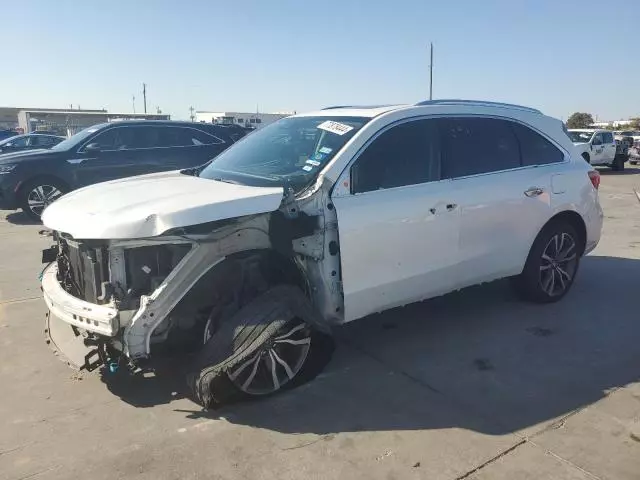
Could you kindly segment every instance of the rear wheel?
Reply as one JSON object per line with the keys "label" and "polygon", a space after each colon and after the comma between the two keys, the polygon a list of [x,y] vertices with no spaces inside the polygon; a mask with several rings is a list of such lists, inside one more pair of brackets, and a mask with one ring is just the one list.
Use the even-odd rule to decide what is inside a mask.
{"label": "rear wheel", "polygon": [[556,222],[545,227],[533,244],[522,273],[514,279],[514,284],[517,290],[524,298],[537,303],[549,303],[557,301],[567,294],[573,284],[579,266],[580,256],[582,252],[582,242],[575,229],[571,224],[564,222]]}
{"label": "rear wheel", "polygon": [[62,182],[52,178],[43,178],[30,181],[24,184],[20,191],[19,197],[20,201],[20,207],[27,216],[33,220],[39,221],[43,211],[49,205],[66,193],[69,189]]}
{"label": "rear wheel", "polygon": [[614,159],[614,161],[611,165],[612,170],[615,171],[624,171],[626,157],[623,155],[617,155]]}
{"label": "rear wheel", "polygon": [[632,165],[637,165],[638,163],[638,162],[634,160],[630,160],[629,163]]}

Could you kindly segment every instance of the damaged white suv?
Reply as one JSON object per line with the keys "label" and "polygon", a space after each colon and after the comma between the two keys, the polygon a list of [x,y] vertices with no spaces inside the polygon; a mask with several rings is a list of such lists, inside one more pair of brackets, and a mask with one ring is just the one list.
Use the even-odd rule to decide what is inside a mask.
{"label": "damaged white suv", "polygon": [[46,209],[42,222],[54,232],[56,244],[43,253],[43,262],[51,262],[42,275],[42,288],[49,311],[46,330],[49,342],[73,364],[87,369],[148,366],[172,350],[192,352],[187,376],[195,398],[205,406],[224,403],[241,396],[261,396],[298,384],[318,372],[331,355],[331,327],[379,312],[483,282],[509,277],[523,296],[538,303],[562,299],[574,282],[581,256],[593,249],[599,241],[603,217],[597,194],[599,176],[577,153],[561,122],[530,108],[489,102],[438,100],[411,105],[372,107],[337,107],[289,117],[247,136],[202,168],[136,177],[95,185],[70,193]]}

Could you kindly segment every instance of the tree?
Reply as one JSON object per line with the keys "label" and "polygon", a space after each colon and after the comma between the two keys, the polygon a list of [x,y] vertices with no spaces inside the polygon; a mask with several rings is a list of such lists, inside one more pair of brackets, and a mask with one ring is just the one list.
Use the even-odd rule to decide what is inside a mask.
{"label": "tree", "polygon": [[568,118],[567,123],[567,128],[584,128],[588,127],[594,123],[594,120],[591,114],[587,113],[575,112]]}
{"label": "tree", "polygon": [[632,123],[628,125],[629,128],[635,130],[640,130],[640,117],[635,117],[637,118],[632,118],[630,119]]}

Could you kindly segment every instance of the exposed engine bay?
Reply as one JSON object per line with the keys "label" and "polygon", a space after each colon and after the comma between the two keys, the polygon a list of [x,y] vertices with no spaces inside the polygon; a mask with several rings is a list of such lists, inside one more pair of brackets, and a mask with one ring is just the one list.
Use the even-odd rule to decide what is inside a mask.
{"label": "exposed engine bay", "polygon": [[[105,335],[90,314],[73,316],[67,320],[77,337],[82,337],[84,344],[92,349],[80,367],[91,370],[105,364],[111,366],[123,363],[133,366],[150,356],[151,351],[158,355],[168,352],[197,350],[218,326],[220,320],[237,311],[247,298],[253,298],[280,283],[296,285],[319,305],[318,310],[331,322],[340,324],[343,303],[340,287],[336,221],[325,224],[322,205],[315,205],[315,216],[304,212],[286,215],[281,211],[233,219],[169,231],[164,236],[135,240],[96,240],[78,241],[56,231],[56,282],[65,293],[88,304],[110,308],[117,313],[111,333]],[[48,298],[45,290],[45,299],[50,306],[56,301]],[[85,306],[87,311],[98,307]]]}

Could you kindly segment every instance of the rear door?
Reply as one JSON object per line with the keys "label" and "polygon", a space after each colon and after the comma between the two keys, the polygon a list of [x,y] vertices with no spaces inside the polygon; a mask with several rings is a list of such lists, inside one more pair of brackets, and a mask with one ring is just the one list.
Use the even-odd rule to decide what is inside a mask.
{"label": "rear door", "polygon": [[614,136],[612,132],[602,132],[603,142],[603,152],[604,162],[609,164],[613,162],[615,158],[617,149]]}
{"label": "rear door", "polygon": [[182,126],[163,126],[158,128],[161,132],[160,147],[155,153],[154,167],[157,171],[174,170],[195,167],[203,164],[215,156],[227,146],[227,142],[221,138],[198,129]]}
{"label": "rear door", "polygon": [[442,176],[451,180],[451,196],[456,199],[461,221],[459,250],[460,260],[456,274],[458,288],[520,273],[532,242],[542,226],[551,217],[551,179],[559,162],[564,161],[564,154],[540,135],[524,125],[501,119],[476,117],[440,119],[442,142]]}
{"label": "rear door", "polygon": [[440,161],[436,120],[422,119],[398,124],[385,130],[373,139],[339,180],[337,185],[349,184],[351,190],[337,189],[332,197],[338,215],[341,267],[345,308],[345,320],[350,321],[372,313],[413,302],[450,291],[454,282],[454,273],[458,259],[459,212],[449,189],[450,182],[441,182],[439,175]]}

